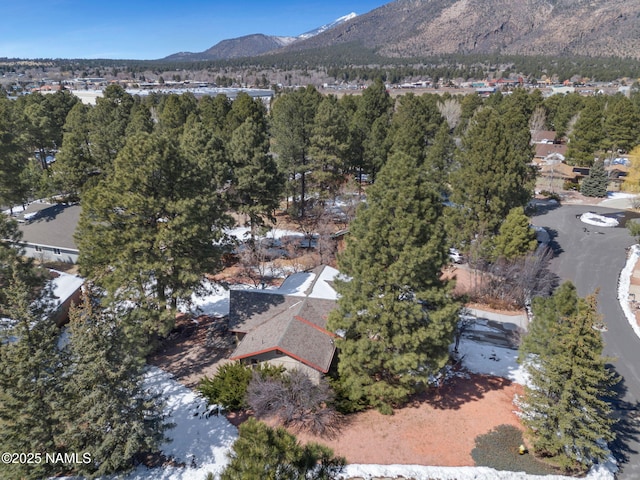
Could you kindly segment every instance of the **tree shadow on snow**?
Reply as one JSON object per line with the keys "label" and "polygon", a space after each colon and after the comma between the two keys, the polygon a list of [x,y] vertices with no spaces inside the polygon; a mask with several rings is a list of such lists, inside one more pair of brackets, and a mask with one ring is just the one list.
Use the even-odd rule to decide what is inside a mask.
{"label": "tree shadow on snow", "polygon": [[[624,471],[625,465],[629,463],[631,455],[635,455],[640,452],[631,445],[640,443],[640,402],[636,400],[623,400],[628,391],[624,378],[618,375],[620,381],[612,389],[614,394],[610,400],[613,410],[613,416],[617,421],[612,428],[617,438],[609,445],[614,456],[617,460],[621,471]],[[616,371],[615,366],[608,364],[607,368],[612,371]]]}

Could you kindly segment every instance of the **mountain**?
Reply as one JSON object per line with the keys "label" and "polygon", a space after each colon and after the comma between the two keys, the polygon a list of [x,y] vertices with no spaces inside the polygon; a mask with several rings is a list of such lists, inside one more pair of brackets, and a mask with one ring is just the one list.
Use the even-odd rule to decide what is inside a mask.
{"label": "mountain", "polygon": [[358,16],[310,38],[300,40],[282,48],[283,52],[358,44],[387,57],[424,57],[451,53],[468,54],[510,54],[560,56],[570,55],[627,57],[640,59],[640,2],[636,0],[504,0],[397,0],[364,14]]}
{"label": "mountain", "polygon": [[252,34],[236,38],[223,40],[207,50],[199,53],[183,52],[173,54],[163,59],[169,61],[190,61],[227,59],[256,56],[275,51],[285,46],[290,45],[298,41],[309,39],[319,34],[330,30],[335,27],[356,17],[356,13],[351,13],[337,19],[332,22],[300,35],[296,37],[276,36],[261,34]]}
{"label": "mountain", "polygon": [[328,24],[322,26],[310,31],[295,37],[296,40],[302,40],[310,38],[329,30],[341,24],[353,19],[358,16],[353,12],[349,14],[341,17]]}

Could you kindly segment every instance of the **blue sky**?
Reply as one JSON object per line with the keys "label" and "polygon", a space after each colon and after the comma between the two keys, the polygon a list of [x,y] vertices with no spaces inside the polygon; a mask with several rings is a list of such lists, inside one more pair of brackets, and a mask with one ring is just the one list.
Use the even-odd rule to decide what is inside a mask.
{"label": "blue sky", "polygon": [[3,3],[1,17],[3,21],[0,31],[0,57],[37,58],[104,58],[127,59],[157,59],[182,51],[198,52],[206,50],[221,40],[256,33],[289,36],[298,35],[353,12],[361,15],[392,0],[317,0],[288,1],[266,0],[259,1],[179,0],[14,0]]}

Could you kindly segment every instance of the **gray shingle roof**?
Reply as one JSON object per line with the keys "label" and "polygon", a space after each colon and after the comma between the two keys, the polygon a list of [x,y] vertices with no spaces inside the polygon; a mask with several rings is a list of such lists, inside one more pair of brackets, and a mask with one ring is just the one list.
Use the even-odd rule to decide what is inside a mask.
{"label": "gray shingle roof", "polygon": [[[230,330],[246,334],[237,347],[231,358],[236,359],[245,358],[270,351],[278,350],[315,369],[325,373],[329,370],[335,351],[333,339],[334,335],[325,329],[329,313],[337,305],[334,300],[304,296],[285,295],[266,291],[251,291],[231,290],[230,295],[230,307],[229,320]],[[311,292],[311,287],[306,293]]]}
{"label": "gray shingle roof", "polygon": [[77,249],[75,241],[73,237],[80,215],[81,209],[80,205],[70,205],[58,204],[54,205],[34,203],[17,217],[19,221],[24,219],[27,214],[37,212],[37,215],[27,223],[20,223],[19,228],[23,234],[23,241],[34,244],[73,249]]}

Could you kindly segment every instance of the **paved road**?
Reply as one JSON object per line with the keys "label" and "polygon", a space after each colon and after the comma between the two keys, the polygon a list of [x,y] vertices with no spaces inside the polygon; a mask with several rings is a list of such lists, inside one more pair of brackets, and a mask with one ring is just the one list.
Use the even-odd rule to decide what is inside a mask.
{"label": "paved road", "polygon": [[[608,329],[604,334],[605,355],[615,358],[612,366],[623,379],[617,387],[619,397],[615,406],[621,419],[616,427],[618,439],[613,446],[614,454],[622,464],[617,478],[624,480],[640,479],[640,424],[634,417],[640,408],[640,338],[636,336],[625,317],[617,299],[617,283],[619,275],[626,262],[625,248],[635,243],[623,225],[629,213],[622,210],[588,206],[574,206],[568,205],[540,212],[531,219],[535,225],[548,228],[552,237],[551,246],[557,250],[557,256],[552,260],[551,269],[564,280],[571,280],[576,286],[579,296],[585,296],[599,289],[598,303]],[[575,217],[587,211],[591,211],[621,220],[621,226],[616,228],[597,227],[585,224]]]}

